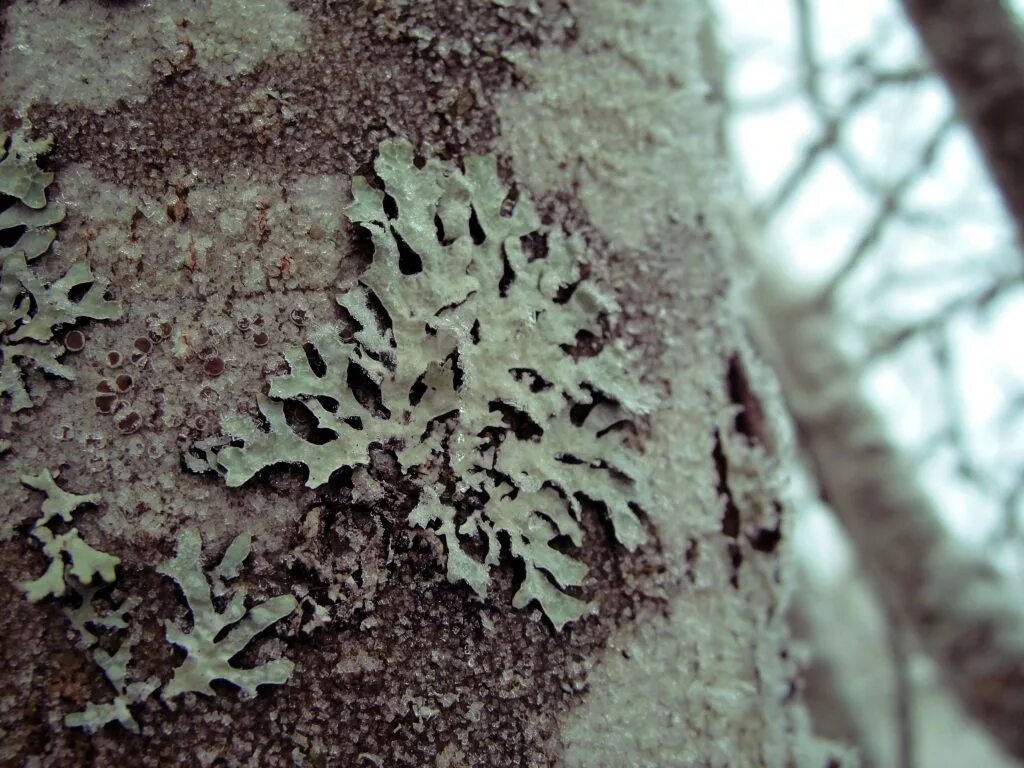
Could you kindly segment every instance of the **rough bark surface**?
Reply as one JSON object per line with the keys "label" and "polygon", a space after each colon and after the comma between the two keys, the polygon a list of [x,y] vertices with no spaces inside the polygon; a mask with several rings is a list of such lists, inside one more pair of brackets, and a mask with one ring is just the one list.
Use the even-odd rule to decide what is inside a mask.
{"label": "rough bark surface", "polygon": [[[12,3],[5,9],[0,81],[8,126],[28,118],[37,132],[53,133],[57,196],[69,207],[52,265],[84,256],[111,283],[125,311],[121,321],[83,325],[86,349],[69,358],[79,377],[71,383],[27,374],[37,407],[0,418],[14,446],[1,459],[0,572],[4,603],[0,762],[19,765],[732,766],[834,765],[827,749],[805,738],[783,623],[785,527],[771,426],[759,404],[758,379],[733,317],[728,267],[708,226],[716,208],[711,126],[696,63],[699,19],[688,3],[432,2],[265,2],[220,19],[207,3],[162,6],[77,1]],[[312,491],[300,471],[278,467],[233,490],[214,475],[185,472],[181,447],[217,433],[222,414],[248,410],[289,349],[303,345],[313,327],[342,323],[333,296],[367,268],[366,240],[341,216],[354,175],[370,173],[380,140],[407,137],[422,155],[453,161],[493,152],[507,181],[535,199],[545,221],[586,239],[590,277],[612,292],[624,310],[600,343],[623,343],[638,353],[635,375],[659,394],[659,405],[636,436],[657,504],[647,512],[648,542],[632,554],[616,543],[600,510],[585,510],[583,559],[590,570],[581,592],[597,612],[557,633],[538,610],[510,606],[522,570],[506,558],[485,602],[445,578],[441,540],[407,524],[419,490],[383,447],[366,468],[383,493],[361,497],[348,474]],[[38,574],[44,562],[26,533],[40,501],[18,478],[57,468],[69,489],[100,494],[104,502],[77,522],[83,538],[123,559],[111,603],[136,596],[134,674],[166,681],[182,655],[164,640],[163,619],[189,625],[178,589],[152,567],[172,554],[179,529],[197,525],[213,562],[238,533],[251,531],[255,549],[242,574],[252,602],[287,593],[301,601],[303,611],[271,627],[234,661],[242,668],[283,656],[296,664],[291,679],[246,701],[230,684],[215,684],[218,696],[153,697],[134,707],[139,735],[110,724],[92,735],[63,724],[64,715],[110,695],[102,674],[77,643],[58,602],[30,604],[15,584]],[[96,410],[97,387],[126,370],[133,378],[120,406],[139,415],[129,426]],[[150,352],[115,370],[107,351],[130,356],[136,338],[157,337]],[[278,29],[276,44],[253,44]]]}

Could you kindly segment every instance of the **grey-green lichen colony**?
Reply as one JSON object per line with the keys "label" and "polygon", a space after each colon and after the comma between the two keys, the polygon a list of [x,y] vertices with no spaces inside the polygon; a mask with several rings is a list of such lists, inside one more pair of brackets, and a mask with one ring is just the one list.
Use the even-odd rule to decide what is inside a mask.
{"label": "grey-green lichen colony", "polygon": [[[130,652],[138,637],[127,621],[140,602],[132,596],[108,612],[97,612],[94,597],[114,583],[120,558],[95,549],[83,540],[75,527],[56,535],[50,527],[60,522],[71,523],[79,508],[100,503],[98,494],[75,494],[60,487],[51,472],[45,469],[39,475],[22,477],[23,484],[46,494],[32,534],[43,546],[43,551],[51,563],[42,577],[19,585],[33,603],[48,597],[77,599],[78,604],[64,609],[71,624],[116,693],[109,702],[88,702],[84,710],[66,715],[65,724],[92,732],[113,721],[133,732],[140,731],[129,706],[143,702],[162,686],[157,677],[129,682]],[[223,611],[216,610],[212,598],[226,593],[226,582],[235,579],[251,548],[251,535],[241,533],[229,546],[212,575],[213,591],[203,571],[200,533],[190,527],[180,532],[177,555],[159,566],[158,571],[174,579],[181,588],[193,617],[193,629],[187,633],[168,619],[165,623],[167,641],[186,650],[187,656],[161,691],[164,700],[189,692],[214,695],[209,683],[220,679],[237,685],[244,697],[253,698],[259,685],[285,683],[293,670],[292,661],[276,659],[249,669],[235,667],[229,662],[260,633],[295,610],[298,602],[290,595],[278,596],[245,609],[246,590],[237,589]],[[100,638],[92,631],[101,627],[111,633],[128,632],[113,654],[99,646]]]}
{"label": "grey-green lichen colony", "polygon": [[[326,325],[286,357],[288,373],[271,379],[268,395],[256,396],[263,423],[235,414],[223,418],[224,435],[197,442],[208,461],[185,460],[189,468],[219,470],[228,486],[242,486],[267,466],[301,464],[311,489],[326,485],[338,470],[350,469],[356,497],[373,482],[371,456],[378,448],[390,451],[419,496],[408,516],[409,526],[433,531],[445,548],[447,578],[484,600],[503,555],[520,561],[524,574],[511,603],[518,609],[535,602],[558,631],[594,610],[581,595],[589,569],[573,552],[584,546],[583,510],[593,507],[606,516],[618,542],[633,552],[648,536],[640,515],[652,502],[641,479],[640,454],[630,443],[640,419],[653,409],[652,395],[636,381],[633,355],[605,334],[620,310],[587,276],[583,239],[543,225],[528,196],[501,183],[494,157],[468,157],[463,167],[416,157],[408,141],[384,141],[375,164],[379,185],[356,177],[346,216],[372,238],[371,266],[336,298],[348,332]],[[282,594],[248,606],[245,586],[231,587],[252,549],[251,533],[238,534],[208,574],[199,529],[185,526],[179,533],[176,554],[155,569],[178,584],[192,618],[189,628],[165,619],[165,639],[186,653],[169,678],[133,679],[131,651],[142,631],[130,620],[140,601],[130,596],[114,606],[111,590],[120,559],[86,544],[75,525],[74,514],[100,497],[70,493],[45,469],[21,480],[46,496],[31,532],[50,563],[41,577],[20,584],[30,601],[60,598],[73,628],[114,691],[113,700],[91,703],[64,718],[67,725],[93,731],[111,722],[138,732],[131,709],[159,691],[166,703],[185,693],[214,695],[213,681],[228,681],[250,699],[261,685],[285,683],[293,673],[293,661],[278,657],[245,669],[231,663],[262,632],[297,610],[296,598]],[[53,176],[37,164],[48,143],[28,141],[20,131],[4,138],[0,193],[14,199],[0,214],[0,230],[7,233],[0,278],[0,388],[14,411],[32,406],[19,362],[73,380],[74,372],[60,361],[54,330],[82,319],[115,319],[122,313],[81,261],[48,286],[36,277],[30,264],[49,250],[65,209],[45,194]],[[287,413],[304,407],[324,440],[296,430]]]}
{"label": "grey-green lichen colony", "polygon": [[[432,159],[418,162],[408,141],[384,141],[375,168],[384,190],[356,177],[346,216],[370,234],[374,249],[372,265],[337,301],[357,326],[350,339],[342,339],[335,328],[323,328],[310,340],[316,356],[299,349],[287,356],[290,373],[272,379],[268,396],[257,398],[266,429],[243,417],[228,417],[223,426],[238,442],[218,452],[228,485],[240,486],[266,466],[287,463],[306,466],[308,487],[322,486],[337,469],[368,464],[372,445],[392,448],[404,472],[422,483],[421,499],[408,520],[415,526],[435,528],[446,544],[448,579],[466,583],[483,599],[501,551],[500,534],[508,534],[508,552],[524,564],[527,574],[513,601],[518,608],[535,600],[558,629],[588,613],[590,605],[565,591],[581,585],[588,569],[552,545],[561,536],[577,547],[583,544],[579,517],[585,498],[604,505],[619,541],[632,551],[646,538],[636,510],[646,504],[635,452],[624,444],[630,420],[650,412],[650,396],[634,377],[628,352],[612,343],[585,354],[572,352],[581,333],[600,337],[600,321],[616,315],[618,305],[582,276],[584,242],[541,225],[536,209],[523,193],[515,200],[499,178],[494,157],[468,157],[464,171]],[[296,432],[286,420],[285,401],[300,402],[332,439],[314,444]],[[480,540],[487,549],[482,561],[465,551],[463,540]]]}
{"label": "grey-green lichen colony", "polygon": [[[0,131],[0,194],[11,202],[0,212],[0,233],[6,241],[13,239],[13,244],[0,248],[0,396],[7,395],[12,412],[29,408],[33,402],[24,384],[22,368],[29,364],[52,375],[71,380],[75,378],[74,370],[59,360],[64,349],[53,341],[55,329],[82,319],[108,320],[120,317],[121,307],[103,296],[105,285],[98,284],[88,264],[83,261],[73,262],[62,277],[46,285],[33,270],[33,263],[48,251],[56,236],[55,226],[65,217],[64,205],[47,200],[46,191],[53,179],[53,174],[40,168],[39,159],[50,147],[50,140],[30,141],[24,128],[11,135]],[[5,447],[0,439],[0,452]]]}
{"label": "grey-green lichen colony", "polygon": [[68,524],[73,523],[73,516],[81,507],[100,503],[97,494],[76,494],[61,488],[50,470],[21,478],[24,485],[46,494],[32,534],[43,546],[43,552],[51,561],[45,573],[37,579],[19,584],[30,601],[36,602],[48,597],[77,597],[79,606],[66,608],[66,613],[72,625],[115,691],[116,697],[110,702],[88,702],[83,711],[65,716],[66,725],[93,731],[109,722],[117,722],[134,733],[139,731],[128,705],[144,701],[160,684],[156,678],[129,683],[127,679],[134,636],[124,639],[112,655],[98,645],[99,639],[91,630],[100,626],[117,632],[127,628],[126,618],[139,602],[132,598],[107,614],[96,613],[93,600],[98,592],[114,583],[120,558],[94,548],[84,541],[75,526],[62,533],[54,533],[50,527],[62,522]]}
{"label": "grey-green lichen colony", "polygon": [[39,578],[20,584],[30,602],[37,602],[48,596],[61,597],[67,593],[69,576],[82,585],[92,585],[97,579],[111,584],[115,578],[115,570],[120,560],[115,556],[96,550],[83,540],[76,527],[69,527],[65,532],[55,533],[51,526],[55,521],[72,522],[74,513],[84,505],[96,504],[100,498],[94,494],[80,495],[61,490],[50,471],[45,470],[35,476],[26,476],[21,479],[24,484],[45,494],[46,498],[41,507],[41,514],[33,526],[31,535],[42,545],[42,551],[49,561],[49,566]]}
{"label": "grey-green lichen colony", "polygon": [[[66,610],[69,619],[83,641],[91,651],[95,662],[101,669],[116,696],[109,702],[88,702],[82,711],[69,714],[64,719],[66,725],[93,732],[107,724],[115,722],[132,732],[139,733],[139,727],[130,710],[131,705],[140,704],[150,697],[160,686],[159,679],[152,676],[144,680],[129,682],[129,667],[131,660],[131,650],[137,639],[137,634],[129,629],[128,617],[141,602],[136,598],[129,598],[110,612],[102,614],[96,612],[93,600],[99,590],[96,586],[79,590],[81,602],[78,608]],[[90,630],[90,626],[106,628],[115,631],[129,630],[128,637],[121,641],[116,651],[112,654],[98,646],[99,638]]]}

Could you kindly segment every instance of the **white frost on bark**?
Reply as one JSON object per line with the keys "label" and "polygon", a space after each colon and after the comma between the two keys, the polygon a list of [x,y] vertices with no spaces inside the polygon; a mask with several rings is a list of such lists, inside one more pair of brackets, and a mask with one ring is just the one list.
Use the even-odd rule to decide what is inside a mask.
{"label": "white frost on bark", "polygon": [[590,676],[585,703],[571,715],[562,733],[564,768],[654,766],[825,765],[827,755],[839,754],[809,737],[801,709],[787,703],[788,663],[779,657],[787,642],[778,554],[749,556],[739,588],[731,587],[722,528],[723,505],[713,456],[716,431],[728,445],[724,450],[735,463],[734,492],[744,500],[745,526],[762,522],[779,478],[771,458],[729,436],[733,411],[724,393],[724,355],[744,347],[734,324],[725,257],[718,243],[698,237],[701,215],[712,216],[719,205],[714,109],[706,100],[699,58],[700,4],[670,0],[632,4],[601,0],[577,9],[579,38],[571,50],[549,49],[516,59],[528,76],[528,89],[509,93],[499,104],[504,140],[518,177],[534,190],[574,189],[593,224],[615,249],[629,254],[629,267],[598,265],[619,290],[644,299],[629,310],[647,314],[668,346],[652,376],[671,379],[672,391],[655,420],[646,453],[656,497],[663,503],[650,512],[673,572],[665,594],[667,615],[644,614],[613,637]]}
{"label": "white frost on bark", "polygon": [[217,80],[250,71],[262,60],[279,52],[301,50],[308,35],[307,20],[284,0],[202,0],[164,0],[155,7],[149,3],[60,2],[56,0],[39,0],[11,5],[4,16],[7,24],[0,77],[0,102],[22,108],[36,101],[101,109],[123,98],[143,99],[152,80],[199,66],[206,76]]}

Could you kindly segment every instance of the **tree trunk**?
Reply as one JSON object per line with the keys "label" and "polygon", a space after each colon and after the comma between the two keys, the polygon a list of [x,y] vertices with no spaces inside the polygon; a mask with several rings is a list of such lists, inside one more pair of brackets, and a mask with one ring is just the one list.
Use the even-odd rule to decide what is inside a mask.
{"label": "tree trunk", "polygon": [[980,552],[955,538],[945,526],[927,493],[914,478],[915,466],[890,439],[877,413],[861,392],[857,365],[837,346],[834,320],[820,303],[796,298],[766,274],[753,294],[754,317],[761,344],[779,377],[796,429],[798,441],[826,503],[831,507],[851,540],[869,580],[875,585],[881,601],[907,624],[965,707],[1013,757],[1024,758],[1024,737],[1018,725],[1024,715],[1024,659],[1020,639],[1024,634],[1024,609],[1020,607],[1016,586]]}
{"label": "tree trunk", "polygon": [[1019,232],[1024,223],[1024,138],[1024,34],[1020,21],[1005,0],[903,0],[904,9],[918,30],[922,42],[936,69],[948,86],[961,116],[972,132],[991,175]]}
{"label": "tree trunk", "polygon": [[[55,246],[38,258],[5,253],[4,365],[17,364],[33,407],[0,409],[4,441],[2,538],[4,674],[2,763],[25,765],[651,766],[838,765],[838,756],[805,733],[783,619],[785,523],[769,391],[734,322],[730,269],[718,240],[714,122],[699,76],[696,2],[430,2],[254,2],[130,4],[13,2],[5,9],[0,74],[6,126],[15,138],[52,134],[53,184],[34,171],[33,147],[7,158],[22,180],[68,208]],[[79,260],[110,286],[105,318],[43,288]],[[14,356],[30,325],[64,366],[55,379]],[[15,251],[37,230],[5,229]],[[7,195],[31,204],[12,180]]]}

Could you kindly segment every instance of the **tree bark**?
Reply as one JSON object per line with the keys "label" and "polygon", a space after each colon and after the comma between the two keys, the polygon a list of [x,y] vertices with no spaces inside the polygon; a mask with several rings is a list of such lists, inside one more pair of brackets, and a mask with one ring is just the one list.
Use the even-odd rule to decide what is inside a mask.
{"label": "tree bark", "polygon": [[[835,766],[834,751],[805,733],[784,622],[786,510],[778,495],[779,467],[756,373],[735,318],[729,265],[707,225],[716,215],[713,118],[699,77],[696,3],[662,0],[630,5],[606,0],[571,9],[558,2],[313,2],[117,4],[40,1],[6,6],[0,70],[6,124],[53,135],[54,189],[68,210],[47,266],[82,259],[110,283],[124,314],[116,321],[82,323],[85,348],[66,358],[77,380],[51,381],[28,369],[34,409],[0,415],[11,446],[3,459],[0,564],[3,573],[2,762],[22,765],[657,766]],[[125,613],[127,628],[68,622],[61,599],[30,603],[17,585],[38,575],[46,562],[26,530],[38,531],[40,493],[19,479],[58,469],[61,488],[101,499],[71,520],[81,539],[120,558],[115,588],[94,597],[98,614]],[[463,347],[424,370],[403,401],[376,404],[400,369],[413,301],[395,303],[397,286],[483,245],[533,201],[538,232],[502,241],[502,263],[476,263],[416,294],[432,296],[491,272],[501,278],[474,328],[443,325],[471,295],[420,320],[421,356],[454,333]],[[502,473],[444,440],[418,465],[405,452],[476,413],[491,419],[489,452],[553,470],[543,450],[586,425],[592,410],[620,415],[557,472],[603,472],[575,498],[578,529],[564,518],[571,497],[552,475]],[[278,679],[249,700],[223,680],[197,694],[165,632],[182,646],[244,606],[261,611],[252,642],[223,663],[245,671],[266,663]],[[128,679],[152,681],[160,690],[128,701],[136,734],[114,721],[90,733],[64,717],[113,698],[110,657],[126,635],[132,643]],[[551,517],[486,538],[467,528],[494,522],[546,480],[563,489]],[[570,412],[559,371],[607,357],[620,362],[576,392],[571,419],[536,422],[537,401]],[[288,432],[293,453],[234,483],[229,457],[269,439],[267,429]],[[600,319],[590,331],[548,350],[542,314],[585,305]],[[499,316],[522,309],[530,315],[486,370],[466,367]],[[604,467],[608,435],[631,461],[635,507],[612,510],[600,487],[625,482]],[[311,463],[341,431],[353,440],[383,435],[319,485]],[[450,392],[460,395],[450,412],[396,441],[382,424]],[[473,157],[493,158],[509,194],[493,209],[465,209],[466,196],[494,190],[466,179],[491,167]],[[523,349],[557,360],[556,376],[523,382]],[[335,397],[285,398],[275,387],[306,367],[300,396],[333,383]],[[469,401],[479,381],[512,367],[501,398]],[[590,608],[575,620],[520,595],[532,577],[532,596]],[[441,201],[431,184],[395,183],[440,170],[455,184]],[[335,297],[373,289],[379,300],[342,312]],[[575,279],[551,283],[564,255],[580,257]],[[401,229],[415,210],[432,218],[416,232]],[[634,513],[642,530],[625,536],[618,526]],[[350,364],[334,380],[337,345]],[[234,642],[227,627],[202,643]],[[344,424],[345,407],[365,409]]]}

